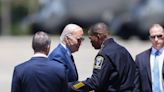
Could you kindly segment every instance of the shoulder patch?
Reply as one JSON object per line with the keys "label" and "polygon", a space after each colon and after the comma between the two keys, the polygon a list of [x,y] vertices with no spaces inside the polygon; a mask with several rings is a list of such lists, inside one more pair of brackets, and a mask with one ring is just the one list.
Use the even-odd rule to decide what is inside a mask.
{"label": "shoulder patch", "polygon": [[97,69],[101,69],[104,59],[104,57],[102,56],[97,56],[95,59],[94,68]]}
{"label": "shoulder patch", "polygon": [[78,89],[79,89],[84,86],[86,85],[82,82],[80,82],[75,84],[74,83],[73,88],[77,90]]}

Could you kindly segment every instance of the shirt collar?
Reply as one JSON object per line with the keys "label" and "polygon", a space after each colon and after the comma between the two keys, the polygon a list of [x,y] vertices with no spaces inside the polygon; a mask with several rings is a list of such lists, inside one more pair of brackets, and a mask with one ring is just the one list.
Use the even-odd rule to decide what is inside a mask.
{"label": "shirt collar", "polygon": [[37,53],[32,56],[33,57],[43,57],[47,58],[47,56],[45,54],[41,53]]}
{"label": "shirt collar", "polygon": [[[155,55],[156,52],[158,50],[152,47],[152,49],[151,53]],[[164,47],[162,47],[159,51],[159,52],[161,55],[164,50]]]}
{"label": "shirt collar", "polygon": [[66,45],[61,42],[60,44],[63,46],[66,51],[67,51],[68,55],[71,55],[71,51],[66,47]]}

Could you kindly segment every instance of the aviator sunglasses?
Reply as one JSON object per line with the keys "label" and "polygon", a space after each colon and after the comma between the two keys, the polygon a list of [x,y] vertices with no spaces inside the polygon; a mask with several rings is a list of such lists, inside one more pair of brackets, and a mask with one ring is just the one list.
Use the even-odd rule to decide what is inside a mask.
{"label": "aviator sunglasses", "polygon": [[163,37],[163,35],[162,34],[158,35],[149,36],[150,38],[151,39],[155,39],[157,36],[158,39],[162,39]]}

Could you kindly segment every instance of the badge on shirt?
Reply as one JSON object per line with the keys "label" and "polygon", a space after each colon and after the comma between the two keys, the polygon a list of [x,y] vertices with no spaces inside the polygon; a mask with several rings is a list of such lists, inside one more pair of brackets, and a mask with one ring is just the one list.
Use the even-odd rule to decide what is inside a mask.
{"label": "badge on shirt", "polygon": [[97,69],[101,69],[104,59],[105,58],[101,56],[97,56],[95,59],[95,61],[94,68]]}

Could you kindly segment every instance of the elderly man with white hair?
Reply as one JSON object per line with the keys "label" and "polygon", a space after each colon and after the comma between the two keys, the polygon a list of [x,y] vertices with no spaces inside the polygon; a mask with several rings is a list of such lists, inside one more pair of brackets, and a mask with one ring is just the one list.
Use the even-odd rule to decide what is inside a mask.
{"label": "elderly man with white hair", "polygon": [[78,79],[78,75],[76,67],[74,61],[72,54],[73,53],[77,51],[78,51],[78,50],[80,46],[82,41],[84,40],[82,36],[83,36],[83,29],[79,26],[75,24],[68,24],[64,29],[60,37],[61,42],[59,44],[50,54],[48,58],[50,59],[48,60],[55,60],[53,61],[58,62],[64,65],[66,70],[67,70],[67,76],[68,82],[70,82],[77,81]]}

